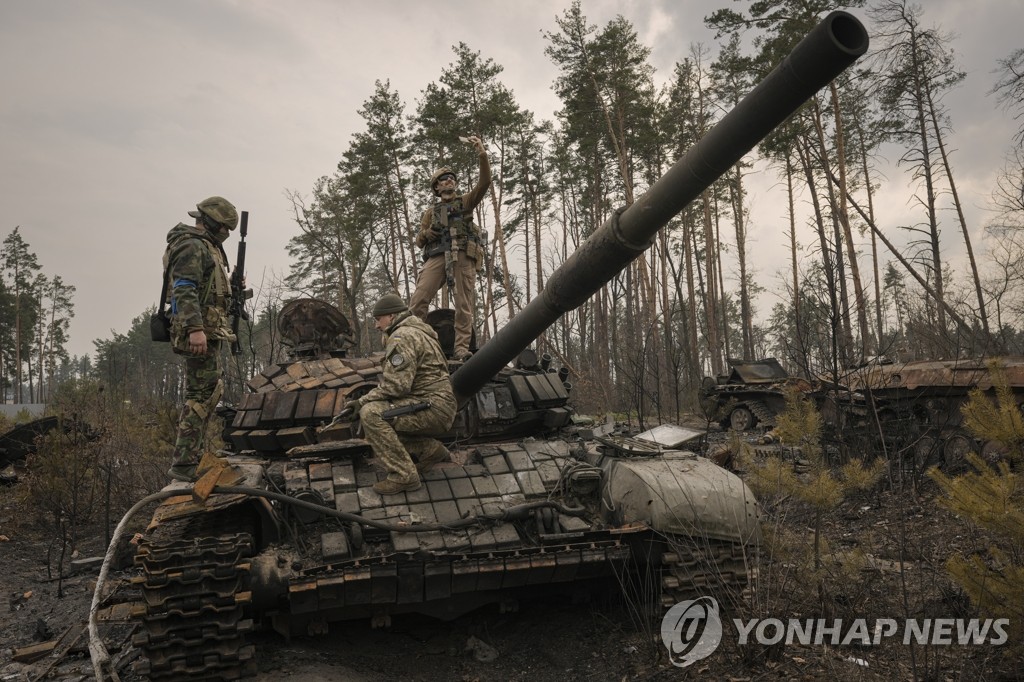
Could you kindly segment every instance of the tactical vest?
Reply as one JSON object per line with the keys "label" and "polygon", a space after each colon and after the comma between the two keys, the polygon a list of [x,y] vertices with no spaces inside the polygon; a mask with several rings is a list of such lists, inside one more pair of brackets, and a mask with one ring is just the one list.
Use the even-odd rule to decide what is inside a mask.
{"label": "tactical vest", "polygon": [[462,197],[457,197],[450,202],[436,203],[432,210],[431,227],[440,234],[439,238],[428,242],[423,246],[422,258],[424,262],[434,256],[441,255],[449,250],[466,252],[468,256],[476,259],[479,248],[479,233],[473,221],[472,210],[464,211]]}
{"label": "tactical vest", "polygon": [[[165,271],[167,271],[170,252],[179,245],[182,239],[197,239],[204,246],[213,264],[208,271],[204,268],[205,283],[198,295],[205,332],[210,339],[222,339],[233,340],[234,336],[231,331],[227,312],[230,295],[230,286],[227,276],[227,262],[221,246],[210,239],[191,234],[183,236],[168,245],[163,258]],[[186,333],[172,319],[172,337],[188,338]],[[173,282],[168,282],[168,299],[173,296]],[[171,338],[175,343],[178,338]]]}

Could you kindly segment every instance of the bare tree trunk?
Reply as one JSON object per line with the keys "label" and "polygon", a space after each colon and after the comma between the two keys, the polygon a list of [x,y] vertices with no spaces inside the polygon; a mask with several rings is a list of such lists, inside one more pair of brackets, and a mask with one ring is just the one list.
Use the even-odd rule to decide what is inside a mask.
{"label": "bare tree trunk", "polygon": [[[840,346],[840,357],[845,366],[852,360],[853,345],[848,292],[846,287],[845,260],[843,253],[844,231],[841,221],[839,202],[831,185],[827,183],[825,188],[831,209],[829,214],[831,219],[835,241],[836,282],[838,283],[839,301],[841,308],[842,336]],[[826,147],[818,99],[814,98],[812,119],[815,128],[820,166],[827,177],[831,176],[831,164]],[[810,145],[807,152],[810,153]]]}
{"label": "bare tree trunk", "polygon": [[[674,349],[674,334],[672,322],[672,306],[668,279],[668,273],[670,269],[670,262],[667,254],[669,248],[667,230],[661,230],[658,235],[659,261],[659,267],[662,274],[661,279],[660,303],[663,319],[664,346],[666,350],[666,361],[670,356],[675,356]],[[680,393],[676,381],[678,377],[678,371],[672,371],[672,377],[664,376],[664,371],[661,378],[668,386],[668,380],[672,380],[674,385],[671,391],[673,398],[672,407],[674,418],[678,418],[681,410],[679,399]]]}
{"label": "bare tree trunk", "polygon": [[993,341],[989,326],[978,268],[973,250],[970,236],[945,147],[932,98],[930,88],[925,84],[925,93],[927,98],[928,110],[937,145],[949,184],[966,248],[978,303],[978,313],[983,329],[985,341],[985,349],[991,348]]}
{"label": "bare tree trunk", "polygon": [[[880,353],[883,347],[884,339],[882,308],[881,281],[878,260],[877,238],[875,232],[871,229],[872,271],[873,269],[876,326],[876,349]],[[867,198],[869,220],[874,224],[873,197],[873,189],[869,172],[867,149],[862,130],[858,129],[860,148],[860,154]]]}
{"label": "bare tree trunk", "polygon": [[[503,271],[503,283],[505,290],[509,317],[515,314],[516,308],[512,291],[509,268],[500,212],[500,208],[502,197],[496,193],[495,187],[501,183],[492,182],[489,189],[495,223],[494,228],[494,238],[497,242]],[[499,158],[504,159],[504,147],[501,147],[502,152]],[[497,326],[495,321],[495,330]]]}
{"label": "bare tree trunk", "polygon": [[746,230],[743,205],[744,195],[742,181],[742,172],[738,163],[734,168],[735,174],[734,182],[729,183],[735,227],[737,247],[737,256],[740,274],[740,307],[743,350],[743,360],[754,361],[752,317],[747,276],[745,247],[746,243]]}
{"label": "bare tree trunk", "polygon": [[544,279],[542,263],[541,232],[542,223],[541,218],[541,213],[538,207],[536,188],[531,190],[532,209],[533,213],[535,256],[537,287],[538,293],[542,291],[544,287]]}
{"label": "bare tree trunk", "polygon": [[16,287],[15,302],[15,403],[19,404],[23,402],[22,387],[23,380],[22,369],[23,364],[21,355],[22,341],[22,322],[21,299],[22,293],[17,283],[17,271],[15,271],[15,283]]}
{"label": "bare tree trunk", "polygon": [[685,258],[687,286],[688,286],[687,312],[689,320],[690,337],[688,340],[691,356],[698,369],[702,366],[699,349],[698,338],[696,289],[694,278],[694,258],[693,219],[691,214],[684,221],[684,228],[683,239]]}
{"label": "bare tree trunk", "polygon": [[728,359],[732,357],[730,331],[730,317],[727,302],[727,297],[724,282],[724,269],[722,256],[720,226],[721,212],[719,208],[716,194],[714,203],[715,209],[713,217],[714,225],[714,239],[715,249],[714,254],[717,279],[716,285],[717,287],[716,300],[718,304],[718,314],[721,320],[720,336],[727,367]]}
{"label": "bare tree trunk", "polygon": [[[485,296],[483,320],[484,327],[483,334],[485,340],[491,337],[491,324],[495,332],[497,331],[497,321],[496,312],[494,307],[493,292],[495,287],[492,285],[486,287]],[[490,243],[490,252],[485,265],[486,271],[486,280],[489,284],[494,282],[494,263],[497,256],[497,235]]]}
{"label": "bare tree trunk", "polygon": [[870,335],[867,319],[867,309],[855,246],[846,203],[847,177],[844,127],[839,104],[839,94],[834,81],[830,86],[834,115],[836,152],[840,186],[839,191],[838,218],[842,227],[847,249],[847,255],[854,287],[854,293],[861,347],[864,355],[870,347]]}
{"label": "bare tree trunk", "polygon": [[803,338],[800,286],[799,279],[799,264],[797,254],[796,221],[793,181],[793,171],[791,155],[787,153],[785,158],[786,164],[785,171],[786,175],[791,255],[793,296],[794,324],[796,338],[795,340],[801,352],[801,362],[802,368],[806,373],[808,363],[804,347]]}
{"label": "bare tree trunk", "polygon": [[835,279],[835,273],[830,255],[830,249],[824,227],[824,218],[822,214],[813,174],[808,147],[809,143],[798,139],[796,145],[809,189],[809,195],[811,199],[819,242],[831,309],[831,361],[834,369],[838,369],[840,358],[839,342],[841,319]]}
{"label": "bare tree trunk", "polygon": [[938,307],[952,318],[968,336],[974,336],[974,329],[947,304],[939,299],[936,292],[929,285],[926,279],[916,272],[910,262],[906,260],[891,242],[887,239],[883,233],[853,199],[848,195],[849,202],[867,223],[871,229],[887,247],[930,297],[938,303]]}
{"label": "bare tree trunk", "polygon": [[523,259],[525,270],[526,302],[532,301],[532,261],[533,255],[531,252],[531,212],[527,206],[524,210],[523,241],[524,239]]}
{"label": "bare tree trunk", "polygon": [[596,342],[593,348],[597,361],[594,366],[596,370],[596,379],[602,395],[604,405],[611,406],[611,366],[609,342],[613,341],[609,336],[607,301],[607,285],[599,291],[595,303],[593,316]]}
{"label": "bare tree trunk", "polygon": [[723,364],[718,335],[716,288],[717,277],[715,272],[716,262],[716,253],[710,203],[712,198],[708,194],[713,190],[709,189],[702,192],[704,230],[705,238],[706,293],[705,304],[709,358],[714,376],[723,373]]}
{"label": "bare tree trunk", "polygon": [[938,222],[936,206],[936,195],[931,160],[931,153],[926,124],[924,87],[921,81],[922,66],[920,62],[915,31],[914,44],[911,51],[913,64],[913,73],[917,123],[921,147],[921,171],[926,187],[926,207],[929,230],[935,293],[937,306],[937,322],[941,335],[945,334],[946,327],[943,282],[943,275],[940,251]]}

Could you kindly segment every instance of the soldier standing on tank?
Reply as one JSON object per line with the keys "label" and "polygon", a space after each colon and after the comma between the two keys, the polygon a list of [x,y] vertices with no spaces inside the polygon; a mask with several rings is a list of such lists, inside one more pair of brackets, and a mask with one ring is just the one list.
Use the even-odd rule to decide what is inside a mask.
{"label": "soldier standing on tank", "polygon": [[[380,383],[362,397],[346,403],[344,407],[359,415],[365,438],[388,472],[387,478],[374,484],[373,489],[384,496],[421,488],[420,473],[427,471],[435,464],[450,458],[447,448],[430,434],[441,434],[452,427],[457,408],[449,377],[448,365],[434,329],[410,312],[404,301],[396,294],[386,294],[374,305],[372,313],[375,319],[375,327],[386,336]],[[398,416],[389,421],[382,416],[383,412],[392,408],[421,404],[430,404],[428,409]],[[410,453],[418,454],[418,462],[414,464]]]}
{"label": "soldier standing on tank", "polygon": [[189,215],[196,219],[194,225],[179,223],[167,234],[167,246],[163,259],[168,281],[172,350],[185,358],[185,401],[180,414],[173,462],[168,474],[174,480],[195,481],[197,465],[201,456],[207,423],[223,392],[222,370],[220,353],[222,341],[234,341],[228,318],[230,287],[227,270],[227,260],[222,244],[238,224],[238,214],[234,205],[222,197],[212,196],[200,202]]}
{"label": "soldier standing on tank", "polygon": [[424,212],[416,240],[417,246],[421,247],[423,262],[410,303],[411,311],[421,319],[425,318],[428,305],[443,284],[447,283],[449,291],[453,296],[455,309],[455,360],[466,360],[470,355],[469,346],[474,324],[476,272],[483,261],[482,255],[485,245],[481,243],[480,231],[473,222],[473,211],[482,200],[491,182],[489,163],[483,144],[478,137],[472,136],[467,139],[476,147],[479,158],[479,181],[469,193],[456,195],[456,175],[449,167],[442,168],[435,172],[430,181],[431,190],[440,200]]}

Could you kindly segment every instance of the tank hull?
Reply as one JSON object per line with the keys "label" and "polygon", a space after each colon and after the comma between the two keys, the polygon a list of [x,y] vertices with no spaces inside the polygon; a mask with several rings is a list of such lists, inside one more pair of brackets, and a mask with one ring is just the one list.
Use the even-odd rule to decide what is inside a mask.
{"label": "tank hull", "polygon": [[[413,492],[381,497],[370,486],[385,475],[365,449],[347,448],[284,461],[234,455],[225,460],[246,476],[238,485],[260,490],[280,490],[287,496],[323,505],[322,512],[272,507],[256,495],[214,493],[202,502],[194,499],[188,486],[176,483],[183,493],[162,503],[137,554],[144,607],[138,615],[147,628],[136,641],[148,654],[143,671],[153,679],[183,679],[197,675],[244,676],[251,672],[253,653],[245,638],[253,629],[272,629],[288,637],[326,634],[329,622],[367,618],[374,626],[387,626],[394,615],[413,612],[449,619],[490,603],[509,609],[521,598],[604,592],[619,585],[624,575],[645,576],[643,583],[661,587],[646,597],[670,605],[685,597],[731,590],[738,596],[746,587],[759,539],[756,501],[738,477],[691,453],[673,450],[637,455],[613,443],[552,438],[487,444],[453,451],[453,459],[423,474],[424,486]],[[333,511],[362,523],[339,522]]]}

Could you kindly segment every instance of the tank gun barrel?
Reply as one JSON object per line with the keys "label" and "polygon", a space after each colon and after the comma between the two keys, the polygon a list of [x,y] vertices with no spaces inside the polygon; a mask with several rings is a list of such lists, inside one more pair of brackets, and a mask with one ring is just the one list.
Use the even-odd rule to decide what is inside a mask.
{"label": "tank gun barrel", "polygon": [[565,313],[581,305],[650,246],[660,229],[810,98],[866,52],[869,40],[862,22],[845,11],[832,11],[795,46],[788,56],[632,205],[615,213],[550,276],[543,290],[501,329],[482,348],[452,375],[453,387],[460,406]]}

